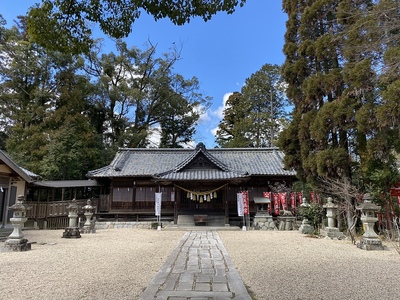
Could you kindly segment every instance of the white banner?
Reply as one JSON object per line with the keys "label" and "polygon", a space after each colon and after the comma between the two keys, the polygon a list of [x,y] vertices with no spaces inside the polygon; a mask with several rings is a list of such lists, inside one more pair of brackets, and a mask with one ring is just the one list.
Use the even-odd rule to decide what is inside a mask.
{"label": "white banner", "polygon": [[174,202],[175,200],[175,193],[173,190],[171,193],[171,202]]}
{"label": "white banner", "polygon": [[243,194],[241,193],[237,193],[237,202],[238,216],[243,216],[244,214],[243,196]]}
{"label": "white banner", "polygon": [[155,193],[155,215],[157,216],[161,216],[161,205],[162,197],[162,193]]}

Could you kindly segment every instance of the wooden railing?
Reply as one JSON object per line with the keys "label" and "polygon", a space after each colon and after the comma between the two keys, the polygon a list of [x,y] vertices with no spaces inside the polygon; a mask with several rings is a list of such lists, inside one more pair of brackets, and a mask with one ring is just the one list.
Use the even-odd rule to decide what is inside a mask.
{"label": "wooden railing", "polygon": [[[32,219],[39,219],[51,217],[57,217],[68,216],[68,210],[67,208],[71,201],[55,201],[51,202],[26,202],[31,208],[27,210],[26,214],[27,218]],[[83,214],[84,212],[83,208],[87,203],[87,199],[83,200],[77,200],[78,210],[78,214]],[[91,204],[94,208],[93,212],[98,213],[99,199],[91,199]]]}

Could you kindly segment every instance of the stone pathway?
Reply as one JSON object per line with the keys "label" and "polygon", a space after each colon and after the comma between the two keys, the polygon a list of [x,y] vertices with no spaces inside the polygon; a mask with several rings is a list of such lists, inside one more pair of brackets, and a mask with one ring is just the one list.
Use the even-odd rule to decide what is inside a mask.
{"label": "stone pathway", "polygon": [[140,300],[160,299],[167,300],[222,300],[229,299],[252,300],[246,289],[239,274],[236,270],[221,240],[217,231],[188,231],[184,235],[178,245],[173,251],[141,296]]}

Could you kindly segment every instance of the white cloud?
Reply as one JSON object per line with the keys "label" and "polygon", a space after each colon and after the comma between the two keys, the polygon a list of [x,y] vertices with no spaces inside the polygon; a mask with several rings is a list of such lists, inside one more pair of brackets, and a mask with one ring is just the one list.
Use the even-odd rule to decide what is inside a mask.
{"label": "white cloud", "polygon": [[195,135],[194,140],[198,142],[202,142],[209,148],[213,148],[215,145],[215,138],[217,129],[219,124],[223,117],[223,112],[226,107],[226,103],[229,97],[229,96],[233,94],[232,92],[228,92],[223,95],[222,99],[222,103],[214,109],[211,107],[203,114],[201,116],[198,123],[197,130]]}
{"label": "white cloud", "polygon": [[211,115],[212,115],[217,118],[214,118],[215,123],[214,121],[212,124],[214,127],[209,130],[209,131],[215,138],[219,123],[223,118],[223,113],[226,107],[227,99],[228,101],[229,97],[234,93],[230,92],[227,92],[229,93],[225,93],[222,99],[222,105],[219,106],[216,110],[212,111],[211,110]]}
{"label": "white cloud", "polygon": [[231,92],[229,92],[224,94],[223,99],[222,105],[218,107],[215,111],[212,111],[212,115],[213,115],[219,118],[220,121],[223,117],[223,111],[224,111],[226,107],[226,103],[229,98],[233,93]]}
{"label": "white cloud", "polygon": [[211,121],[211,117],[208,112],[209,111],[205,111],[205,113],[201,114],[199,119],[198,122],[200,124],[206,124],[210,122]]}
{"label": "white cloud", "polygon": [[155,148],[159,147],[161,138],[161,128],[159,124],[155,125],[149,129],[149,135],[148,140],[149,138],[149,143],[148,148]]}
{"label": "white cloud", "polygon": [[217,136],[216,135],[218,128],[219,127],[216,127],[210,130],[210,131],[213,136]]}

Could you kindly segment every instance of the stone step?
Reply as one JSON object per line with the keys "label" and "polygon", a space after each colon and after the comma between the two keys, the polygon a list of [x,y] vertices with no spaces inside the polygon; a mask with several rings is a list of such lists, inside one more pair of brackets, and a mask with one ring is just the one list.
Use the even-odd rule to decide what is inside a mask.
{"label": "stone step", "polygon": [[225,224],[225,216],[221,215],[208,215],[208,223],[207,221],[208,226],[224,226]]}
{"label": "stone step", "polygon": [[179,225],[188,226],[192,226],[196,225],[194,223],[193,215],[178,215],[177,223],[178,227]]}
{"label": "stone step", "polygon": [[[207,215],[207,226],[225,226],[225,217],[222,215]],[[195,224],[193,215],[178,215],[177,225],[180,226],[194,226]]]}

